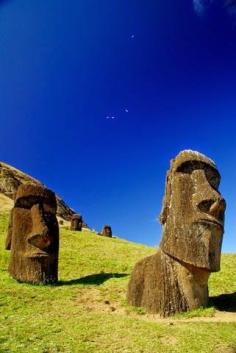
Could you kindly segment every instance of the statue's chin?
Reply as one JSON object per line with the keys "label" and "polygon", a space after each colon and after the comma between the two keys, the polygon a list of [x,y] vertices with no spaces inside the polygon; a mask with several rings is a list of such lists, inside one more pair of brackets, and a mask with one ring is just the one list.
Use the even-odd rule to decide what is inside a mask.
{"label": "statue's chin", "polygon": [[[160,247],[165,253],[181,262],[181,263],[211,272],[215,272],[220,270],[220,256],[223,232],[223,228],[217,224],[199,221],[194,221],[193,223],[187,224],[179,230],[180,228],[175,225],[171,227],[166,227]],[[167,232],[172,228],[173,230],[171,234]]]}
{"label": "statue's chin", "polygon": [[204,232],[202,232],[201,239],[201,245],[203,248],[203,254],[205,251],[206,266],[204,266],[205,268],[211,272],[216,272],[220,270],[220,263],[221,251],[223,232],[223,226],[217,222],[211,221],[200,221],[198,224],[201,229],[204,229]]}

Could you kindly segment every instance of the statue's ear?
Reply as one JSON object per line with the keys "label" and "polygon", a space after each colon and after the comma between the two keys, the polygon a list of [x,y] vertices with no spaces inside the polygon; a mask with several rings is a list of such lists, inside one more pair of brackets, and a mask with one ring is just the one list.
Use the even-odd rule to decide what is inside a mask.
{"label": "statue's ear", "polygon": [[6,250],[10,250],[11,248],[12,234],[13,218],[13,210],[11,210],[9,218],[9,221],[7,233],[5,244],[5,248]]}
{"label": "statue's ear", "polygon": [[166,176],[165,189],[165,194],[164,196],[162,208],[159,218],[160,223],[163,225],[165,224],[169,213],[169,208],[171,196],[171,190],[170,175],[170,171],[168,171]]}

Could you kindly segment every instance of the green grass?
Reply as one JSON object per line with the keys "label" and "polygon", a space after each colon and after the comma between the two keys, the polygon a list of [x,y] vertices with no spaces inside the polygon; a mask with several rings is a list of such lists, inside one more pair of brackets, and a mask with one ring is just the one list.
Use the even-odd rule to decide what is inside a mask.
{"label": "green grass", "polygon": [[[4,240],[8,220],[6,215],[0,215],[0,353],[11,353],[54,353],[58,352],[69,353],[164,353],[179,352],[183,353],[206,352],[227,352],[227,347],[236,347],[236,323],[210,322],[186,322],[190,316],[214,316],[215,310],[213,306],[181,315],[170,320],[157,320],[150,315],[146,315],[144,309],[129,307],[126,302],[126,290],[129,276],[136,261],[155,252],[156,249],[119,239],[111,239],[100,237],[90,232],[74,232],[61,228],[60,247],[59,286],[49,286],[21,284],[9,277],[7,270],[9,258],[9,252],[4,250]],[[235,274],[236,262],[236,255],[223,255],[222,262],[222,272],[211,275],[210,284],[210,296],[236,292]]]}

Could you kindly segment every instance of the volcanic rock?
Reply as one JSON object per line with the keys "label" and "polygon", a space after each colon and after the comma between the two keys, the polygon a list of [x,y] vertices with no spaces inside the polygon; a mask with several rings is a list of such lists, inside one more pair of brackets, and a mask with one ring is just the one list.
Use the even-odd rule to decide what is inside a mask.
{"label": "volcanic rock", "polygon": [[[0,199],[8,199],[8,203],[11,204],[11,200],[13,200],[17,190],[20,185],[28,183],[44,186],[40,181],[25,173],[3,162],[0,162]],[[76,212],[68,206],[62,199],[60,196],[56,195],[57,205],[57,216],[58,216],[65,220],[70,221],[73,214]]]}

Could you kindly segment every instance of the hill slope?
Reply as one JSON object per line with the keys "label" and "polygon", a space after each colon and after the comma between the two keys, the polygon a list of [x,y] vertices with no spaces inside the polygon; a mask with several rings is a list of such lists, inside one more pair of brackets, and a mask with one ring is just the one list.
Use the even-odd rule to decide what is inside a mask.
{"label": "hill slope", "polygon": [[[17,169],[3,162],[0,162],[0,201],[5,208],[6,210],[10,204],[10,200],[13,200],[15,192],[20,184],[30,182],[36,184],[42,184],[40,181]],[[70,220],[75,211],[70,208],[58,195],[56,195],[57,201],[57,215],[62,218],[66,220]],[[2,193],[5,197],[3,199]],[[7,202],[6,196],[9,200]]]}
{"label": "hill slope", "polygon": [[158,316],[145,314],[144,310],[130,307],[126,302],[126,290],[130,273],[136,261],[155,252],[156,249],[126,241],[121,239],[101,237],[89,231],[79,232],[73,232],[61,227],[59,278],[60,282],[58,286],[36,286],[19,283],[9,277],[7,270],[9,256],[9,252],[3,250],[3,246],[7,224],[7,215],[0,215],[0,352],[8,353],[54,353],[58,352],[71,353],[166,353],[179,352],[183,353],[206,352],[233,352],[236,347],[236,308],[235,301],[236,284],[235,277],[236,255],[223,255],[221,272],[211,276],[210,285],[210,296],[217,296],[223,293],[228,293],[228,297],[232,302],[226,301],[221,305],[221,309],[229,310],[229,314],[219,312],[212,306],[187,314],[182,314],[179,318],[159,319]]}

